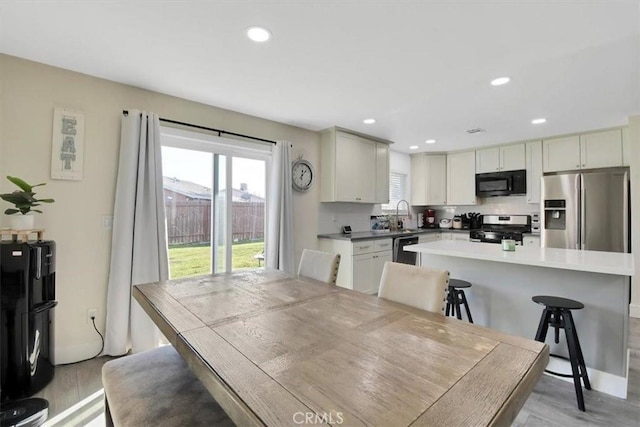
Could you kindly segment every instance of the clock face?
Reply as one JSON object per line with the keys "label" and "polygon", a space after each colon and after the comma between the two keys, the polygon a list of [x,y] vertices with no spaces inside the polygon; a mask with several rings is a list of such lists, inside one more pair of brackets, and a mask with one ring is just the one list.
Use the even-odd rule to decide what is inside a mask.
{"label": "clock face", "polygon": [[298,160],[293,163],[292,168],[292,183],[295,190],[301,191],[305,191],[309,189],[312,183],[313,179],[313,170],[310,163],[305,160]]}

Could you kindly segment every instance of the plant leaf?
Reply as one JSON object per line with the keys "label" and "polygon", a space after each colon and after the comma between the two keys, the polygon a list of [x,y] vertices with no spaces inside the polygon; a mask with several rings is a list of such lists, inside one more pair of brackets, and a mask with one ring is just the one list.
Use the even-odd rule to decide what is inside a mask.
{"label": "plant leaf", "polygon": [[35,200],[36,202],[47,203],[53,203],[56,201],[53,199],[38,199],[40,200]]}
{"label": "plant leaf", "polygon": [[21,211],[17,210],[19,209],[8,208],[10,209],[6,209],[4,213],[7,215],[15,214]]}
{"label": "plant leaf", "polygon": [[35,212],[42,213],[42,211],[35,209],[31,209],[31,211]]}
{"label": "plant leaf", "polygon": [[10,176],[7,176],[7,179],[14,184],[24,191],[27,192],[31,192],[33,187],[29,184],[27,183],[23,180],[19,178]]}

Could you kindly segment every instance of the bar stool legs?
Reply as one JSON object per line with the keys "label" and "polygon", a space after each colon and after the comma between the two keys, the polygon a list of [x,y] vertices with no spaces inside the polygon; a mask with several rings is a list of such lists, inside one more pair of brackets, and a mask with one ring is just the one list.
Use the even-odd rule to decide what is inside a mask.
{"label": "bar stool legs", "polygon": [[457,279],[450,279],[447,296],[447,301],[445,311],[445,316],[455,315],[457,319],[462,320],[461,304],[463,305],[469,322],[473,324],[473,321],[465,293],[461,288],[467,288],[472,286],[469,282]]}
{"label": "bar stool legs", "polygon": [[[554,375],[573,379],[578,404],[578,408],[582,411],[585,411],[584,399],[582,389],[582,382],[587,390],[591,390],[589,378],[574,322],[570,309],[578,309],[583,307],[583,305],[575,301],[552,297],[533,297],[535,302],[546,305],[543,311],[536,335],[535,340],[544,343],[546,338],[549,326],[554,327],[554,342],[559,344],[559,329],[564,329],[569,353],[569,359],[563,356],[552,354],[551,356],[562,358],[571,362],[572,374],[564,374],[548,370],[544,371]],[[571,301],[577,305],[566,304],[570,307],[559,307],[549,306],[544,298],[555,298],[554,305],[559,305],[557,300]]]}

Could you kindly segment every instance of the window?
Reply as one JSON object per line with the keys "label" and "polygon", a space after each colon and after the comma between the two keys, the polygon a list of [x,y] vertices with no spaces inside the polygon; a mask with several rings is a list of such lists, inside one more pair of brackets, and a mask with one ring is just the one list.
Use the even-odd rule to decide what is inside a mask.
{"label": "window", "polygon": [[209,135],[162,127],[162,153],[166,215],[169,244],[170,271],[172,279],[206,274],[226,272],[263,266],[267,172],[270,163],[271,145],[226,139]]}
{"label": "window", "polygon": [[[406,187],[407,175],[403,173],[395,171],[390,171],[389,188],[389,203],[381,206],[383,213],[395,213],[399,201],[403,200],[407,200]],[[400,213],[407,215],[407,205],[403,203],[400,207]]]}

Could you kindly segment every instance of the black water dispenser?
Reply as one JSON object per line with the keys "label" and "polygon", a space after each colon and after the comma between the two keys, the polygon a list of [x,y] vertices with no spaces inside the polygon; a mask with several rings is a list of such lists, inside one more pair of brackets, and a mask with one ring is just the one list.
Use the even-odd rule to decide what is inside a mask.
{"label": "black water dispenser", "polygon": [[52,380],[54,374],[53,357],[53,308],[58,304],[55,300],[55,241],[42,241],[25,243],[9,241],[0,243],[0,287],[1,295],[0,306],[1,320],[0,337],[1,359],[1,400],[18,399],[34,395]]}

